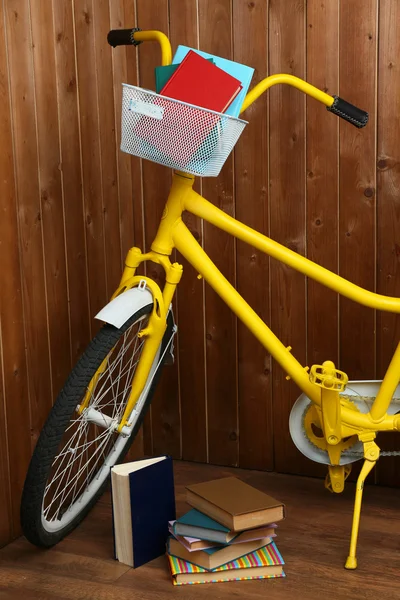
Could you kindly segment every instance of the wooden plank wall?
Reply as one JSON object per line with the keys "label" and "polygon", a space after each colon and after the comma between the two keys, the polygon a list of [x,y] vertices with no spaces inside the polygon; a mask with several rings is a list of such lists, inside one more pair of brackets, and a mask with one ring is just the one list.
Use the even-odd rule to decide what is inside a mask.
{"label": "wooden plank wall", "polygon": [[[360,131],[328,114],[322,106],[287,87],[274,88],[246,112],[250,123],[218,179],[197,180],[195,188],[222,209],[300,253],[372,290],[397,296],[400,292],[399,231],[400,221],[400,118],[399,38],[397,29],[400,13],[396,0],[356,0],[350,2],[307,0],[11,0],[0,0],[0,244],[1,256],[0,315],[0,465],[0,543],[5,543],[19,532],[19,497],[30,455],[46,415],[71,366],[99,326],[92,318],[107,300],[118,280],[127,249],[134,244],[148,248],[160,217],[171,179],[169,170],[119,152],[121,81],[153,87],[153,70],[160,60],[156,44],[111,50],[105,41],[108,29],[135,26],[160,29],[170,35],[174,49],[180,42],[255,66],[254,84],[270,73],[282,71],[303,77],[321,88],[340,95],[370,112],[369,127]],[[179,328],[175,365],[166,370],[153,405],[130,456],[162,452],[189,460],[315,475],[324,471],[304,459],[291,444],[287,418],[299,391],[202,280],[184,263],[185,273],[174,304]],[[360,308],[191,216],[185,216],[189,228],[232,283],[305,365],[332,358],[354,378],[381,378],[400,335],[400,319]],[[397,459],[385,459],[375,472],[378,483],[399,484]],[[383,447],[398,447],[395,435],[382,442]],[[146,271],[156,278],[161,275],[152,265]]]}

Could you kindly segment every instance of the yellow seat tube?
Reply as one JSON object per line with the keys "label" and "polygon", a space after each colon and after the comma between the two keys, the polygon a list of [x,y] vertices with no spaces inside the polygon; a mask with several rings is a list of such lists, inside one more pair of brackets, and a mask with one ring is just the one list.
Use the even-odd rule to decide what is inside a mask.
{"label": "yellow seat tube", "polygon": [[162,61],[162,65],[165,66],[171,64],[172,60],[172,54],[171,45],[169,39],[165,34],[160,31],[154,30],[135,31],[133,36],[134,40],[138,42],[149,41],[157,41],[161,47]]}
{"label": "yellow seat tube", "polygon": [[379,421],[384,418],[400,379],[400,343],[399,343],[393,356],[383,380],[370,412],[372,420]]}
{"label": "yellow seat tube", "polygon": [[273,86],[279,84],[286,84],[296,88],[324,104],[329,107],[333,104],[334,98],[328,94],[322,91],[303,80],[292,75],[284,74],[277,74],[268,77],[259,82],[246,96],[241,109],[241,113],[243,112],[254,102],[268,89]]}

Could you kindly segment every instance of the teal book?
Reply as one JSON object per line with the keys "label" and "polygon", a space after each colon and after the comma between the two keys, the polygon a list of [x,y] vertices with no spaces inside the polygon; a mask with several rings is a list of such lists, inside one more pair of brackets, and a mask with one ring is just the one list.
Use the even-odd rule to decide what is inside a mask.
{"label": "teal book", "polygon": [[[178,67],[180,63],[175,63],[177,64],[172,64],[163,66],[159,66],[155,67],[155,83],[156,93],[159,94],[162,89]],[[211,58],[208,60],[214,64],[214,60]]]}
{"label": "teal book", "polygon": [[227,544],[231,541],[238,535],[237,532],[233,532],[226,527],[206,515],[195,509],[194,508],[175,521],[172,528],[173,534],[205,540],[217,542],[223,544]]}
{"label": "teal book", "polygon": [[224,113],[235,117],[239,116],[241,107],[250,85],[254,70],[253,68],[246,65],[217,56],[192,48],[181,45],[179,45],[173,58],[172,64],[179,64],[189,51],[189,50],[193,50],[206,59],[212,58],[216,66],[222,69],[240,81],[242,86],[242,89]]}

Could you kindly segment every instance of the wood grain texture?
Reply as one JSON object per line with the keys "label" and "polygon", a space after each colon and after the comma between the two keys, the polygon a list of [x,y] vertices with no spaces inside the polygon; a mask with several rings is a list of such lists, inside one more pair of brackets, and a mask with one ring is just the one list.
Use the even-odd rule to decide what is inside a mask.
{"label": "wood grain texture", "polygon": [[[377,221],[378,225],[377,260],[377,292],[393,296],[400,296],[400,248],[398,238],[400,222],[400,150],[398,142],[400,138],[400,96],[397,91],[400,87],[400,69],[398,63],[400,52],[400,41],[397,25],[400,19],[400,5],[385,0],[380,3],[379,24],[380,55],[378,66],[378,105],[377,190]],[[386,313],[377,313],[377,378],[383,377],[400,338],[400,320],[397,315]],[[378,463],[377,476],[378,482],[387,485],[400,485],[400,472],[396,458],[385,458]],[[396,449],[400,446],[397,433],[380,435],[378,443],[382,449]]]}
{"label": "wood grain texture", "polygon": [[[325,107],[311,98],[307,98],[306,136],[307,140],[306,169],[306,209],[307,257],[337,274],[338,268],[338,178],[339,120],[327,112]],[[338,75],[339,67],[338,28],[339,3],[322,3],[317,0],[312,0],[307,3],[307,80],[314,85],[332,95],[338,93],[339,85]],[[310,279],[307,284],[307,364],[321,364],[326,360],[333,360],[337,365],[338,361],[338,295]]]}
{"label": "wood grain texture", "polygon": [[[399,196],[398,122],[400,79],[397,63],[399,10],[393,0],[355,2],[200,0],[2,0],[0,18],[0,244],[2,275],[0,287],[1,384],[0,415],[0,470],[6,485],[0,495],[0,543],[19,533],[19,499],[32,446],[70,364],[75,362],[99,325],[92,317],[107,301],[120,275],[122,262],[131,245],[149,250],[172,179],[169,170],[120,152],[121,82],[154,88],[154,67],[161,62],[157,43],[111,49],[106,42],[107,28],[158,28],[172,36],[173,51],[180,42],[256,66],[252,85],[267,73],[291,72],[370,111],[370,123],[361,131],[327,113],[323,106],[286,87],[274,88],[247,111],[249,124],[218,179],[197,179],[195,189],[224,210],[364,287],[397,296]],[[173,305],[180,332],[175,346],[176,366],[166,368],[151,413],[127,458],[166,452],[192,460],[320,475],[326,470],[306,461],[295,450],[288,434],[288,414],[299,392],[203,281],[184,261],[184,275]],[[184,220],[221,270],[305,365],[332,358],[353,377],[382,377],[399,336],[400,317],[371,311],[341,299],[327,290],[214,229],[185,214]],[[399,486],[397,459],[383,459],[376,472],[377,482]],[[395,434],[377,439],[382,448],[399,448]],[[146,273],[159,279],[160,271],[148,263]]]}
{"label": "wood grain texture", "polygon": [[[14,174],[14,160],[12,136],[12,124],[10,108],[10,85],[6,46],[6,16],[3,4],[0,4],[0,101],[2,108],[0,112],[0,138],[4,147],[0,163],[0,244],[2,275],[0,290],[0,328],[1,384],[0,397],[1,454],[0,461],[2,488],[1,496],[0,541],[2,546],[19,533],[19,515],[18,506],[25,470],[30,454],[30,441],[29,423],[22,423],[17,414],[29,405],[29,397],[27,381],[27,368],[25,352],[25,337],[21,280],[21,268],[18,237],[17,206],[15,200],[16,189]],[[13,430],[18,437],[13,438],[10,434]],[[11,460],[14,469],[8,468]]]}
{"label": "wood grain texture", "polygon": [[[337,118],[327,112],[325,107],[307,96],[306,135],[306,251],[308,258],[336,273],[338,269],[338,224],[337,220],[339,203],[338,176],[339,123]],[[311,0],[307,5],[307,81],[330,94],[336,94],[339,86],[338,75],[339,66],[338,27],[339,7],[338,3],[322,3],[316,0]],[[333,360],[337,365],[339,360],[338,319],[338,295],[309,278],[306,289],[307,313],[307,365],[321,364],[326,360]],[[306,471],[315,475],[324,475],[325,467],[311,462]]]}
{"label": "wood grain texture", "polygon": [[[60,168],[62,162],[59,133],[59,120],[57,100],[57,90],[52,3],[47,0],[30,2],[30,14],[32,29],[33,59],[35,90],[36,120],[38,143],[39,188],[43,234],[43,247],[46,281],[46,293],[52,381],[52,398],[59,392],[71,367],[71,355],[68,304],[63,195],[62,197],[62,172]],[[58,343],[61,337],[63,344]],[[45,63],[47,68],[42,68]]]}
{"label": "wood grain texture", "polygon": [[[114,94],[114,114],[115,144],[117,160],[117,179],[118,201],[120,222],[119,224],[120,238],[119,242],[122,262],[124,261],[127,252],[133,244],[134,238],[134,222],[133,218],[134,206],[132,172],[132,162],[139,164],[138,160],[132,158],[127,154],[119,150],[121,135],[121,126],[120,109],[122,102],[122,83],[137,84],[136,76],[131,80],[128,72],[136,71],[136,62],[137,52],[136,48],[129,48],[129,57],[127,48],[122,47],[111,52]],[[110,29],[122,28],[131,18],[134,24],[132,15],[125,12],[125,4],[123,0],[110,3]],[[140,170],[138,179],[134,184],[140,190]],[[140,198],[137,204],[141,207]],[[129,7],[132,8],[132,2]]]}
{"label": "wood grain texture", "polygon": [[[237,319],[211,288],[206,285],[205,292],[205,313],[208,431],[208,449],[210,462],[217,464],[238,465],[238,440],[237,361]],[[231,4],[229,0],[203,0],[199,5],[199,45],[203,50],[229,59],[233,59],[233,50],[231,30]],[[235,240],[226,233],[214,229],[211,225],[204,223],[204,247],[206,251],[231,284],[236,284],[236,261],[235,257],[236,245]],[[204,179],[202,191],[204,197],[229,214],[235,215],[233,168],[232,156],[227,159],[218,179]]]}
{"label": "wood grain texture", "polygon": [[2,367],[0,370],[0,476],[3,484],[0,490],[0,509],[2,517],[0,520],[0,547],[6,545],[13,536],[12,525],[10,478],[10,468],[8,456],[6,413],[5,398],[5,389],[3,379],[3,352],[1,330],[0,331],[0,366]]}
{"label": "wood grain texture", "polygon": [[[355,0],[351,6],[347,3],[340,3],[340,53],[339,58],[340,96],[370,113],[369,126],[361,130],[348,126],[346,122],[340,122],[340,151],[339,166],[340,172],[339,185],[340,195],[339,218],[339,274],[370,290],[375,290],[375,151],[375,90],[377,7],[376,0]],[[375,379],[375,327],[374,312],[370,309],[359,306],[346,299],[340,299],[340,368],[347,372],[351,379]],[[363,16],[360,21],[360,10]]]}
{"label": "wood grain texture", "polygon": [[[37,127],[35,108],[35,92],[29,3],[22,3],[16,0],[6,3],[7,50],[9,63],[11,102],[11,116],[13,125],[14,165],[17,184],[15,194],[19,226],[19,237],[22,271],[21,276],[23,288],[23,315],[25,322],[29,391],[29,397],[25,386],[21,391],[23,395],[16,397],[10,395],[10,420],[8,426],[14,448],[10,449],[10,462],[15,465],[15,471],[12,475],[13,481],[15,508],[15,515],[18,514],[19,494],[22,488],[29,457],[26,446],[26,436],[30,434],[33,447],[52,403],[48,332],[48,319],[45,284],[42,221],[38,172]],[[20,335],[14,329],[20,326],[19,318],[15,324],[10,323],[14,330],[14,337]],[[18,377],[18,366],[7,365],[11,371]],[[18,362],[23,362],[22,353],[17,358]],[[28,414],[28,404],[30,409],[30,424]],[[20,419],[23,413],[26,419]]]}
{"label": "wood grain texture", "polygon": [[347,553],[354,491],[354,484],[348,485],[343,495],[328,494],[320,480],[238,469],[221,468],[199,464],[175,462],[174,467],[177,514],[181,515],[189,508],[185,501],[185,486],[191,484],[231,475],[241,478],[249,484],[282,500],[287,506],[287,518],[279,524],[276,542],[285,562],[286,578],[260,581],[249,581],[179,587],[173,587],[166,557],[162,556],[137,569],[131,569],[113,560],[110,495],[106,495],[80,527],[57,546],[45,552],[33,547],[21,539],[0,551],[0,594],[9,600],[86,600],[94,598],[103,600],[130,599],[152,600],[182,597],[186,600],[217,598],[223,600],[231,598],[291,600],[304,599],[317,600],[334,595],[335,600],[370,600],[379,597],[395,600],[400,599],[400,586],[397,575],[400,563],[397,550],[400,527],[398,517],[399,491],[368,486],[365,495],[358,548],[359,565],[357,571],[347,571],[342,567]]}
{"label": "wood grain texture", "polygon": [[[278,86],[270,90],[270,232],[272,238],[300,254],[305,254],[305,98],[296,90],[287,86]],[[304,276],[275,261],[271,261],[271,328],[285,344],[293,347],[293,353],[300,362],[305,365],[306,355],[306,289]],[[270,69],[272,73],[287,72],[301,78],[305,78],[305,2],[290,1],[283,3],[271,0],[270,5],[269,50]],[[274,363],[272,370],[273,377],[274,437],[275,467],[279,470],[290,472],[306,472],[310,468],[291,442],[288,430],[288,419],[291,408],[299,393],[292,382],[286,382],[284,372]]]}
{"label": "wood grain texture", "polygon": [[[152,452],[156,454],[166,452],[175,457],[179,457],[181,450],[180,417],[178,375],[178,362],[164,369],[151,408],[151,441],[148,430],[145,426],[145,449],[146,453]],[[143,196],[145,231],[145,248],[150,249],[151,243],[156,233],[168,194],[171,182],[171,171],[159,165],[148,161],[143,161]],[[168,33],[168,0],[137,0],[137,17],[142,29],[158,29]],[[139,63],[140,85],[148,89],[154,89],[154,68],[161,63],[160,49],[157,44],[149,44],[146,50],[139,55]],[[152,277],[161,284],[163,280],[163,274],[157,264],[147,263],[147,274]]]}
{"label": "wood grain texture", "polygon": [[[271,372],[271,357],[242,323],[238,321],[237,341],[238,361],[239,446],[239,464],[243,467],[273,469],[272,383]],[[268,97],[265,93],[243,116],[249,122],[235,151],[235,198],[236,218],[264,234],[269,235],[268,158]],[[234,59],[241,63],[250,65],[256,68],[251,85],[255,85],[267,75],[268,43],[268,3],[261,1],[246,3],[236,0],[233,4],[233,35],[236,42],[234,48]],[[269,286],[269,257],[257,250],[238,241],[237,245],[236,264],[237,289],[262,319],[269,324],[270,320]],[[251,31],[259,42],[255,45],[248,43],[248,39],[242,35],[242,31]]]}
{"label": "wood grain texture", "polygon": [[[179,323],[178,342],[180,384],[182,435],[182,455],[184,459],[207,462],[206,375],[205,370],[205,337],[203,307],[204,303],[204,281],[197,279],[197,274],[185,259],[179,253],[176,258],[183,266],[183,275],[177,294],[177,302]],[[179,44],[197,48],[199,43],[198,36],[198,0],[169,0],[169,11],[170,36],[173,52]],[[184,219],[186,225],[199,243],[203,243],[203,229],[201,220],[186,212]],[[196,191],[201,192],[200,177],[195,184]]]}
{"label": "wood grain texture", "polygon": [[118,198],[118,180],[116,142],[113,74],[112,67],[112,48],[105,42],[110,27],[110,6],[108,0],[97,0],[93,7],[96,72],[97,78],[97,88],[98,120],[101,173],[102,205],[102,210],[104,217],[104,234],[107,299],[111,296],[118,285],[122,274],[122,265],[120,243],[120,218]]}
{"label": "wood grain texture", "polygon": [[58,106],[60,136],[61,168],[65,223],[65,235],[68,279],[68,292],[72,363],[74,364],[85,348],[90,338],[90,329],[87,260],[84,214],[82,168],[80,150],[79,103],[77,87],[78,77],[76,67],[73,5],[68,0],[53,0],[53,8]]}
{"label": "wood grain texture", "polygon": [[81,147],[84,203],[86,235],[86,247],[88,266],[89,291],[91,334],[95,332],[100,324],[92,319],[108,300],[107,293],[104,227],[104,218],[102,200],[101,156],[99,133],[99,123],[96,70],[94,66],[96,62],[95,49],[95,37],[93,4],[92,0],[77,0],[74,4],[74,12],[76,43],[76,59],[78,79],[80,129],[81,133]]}

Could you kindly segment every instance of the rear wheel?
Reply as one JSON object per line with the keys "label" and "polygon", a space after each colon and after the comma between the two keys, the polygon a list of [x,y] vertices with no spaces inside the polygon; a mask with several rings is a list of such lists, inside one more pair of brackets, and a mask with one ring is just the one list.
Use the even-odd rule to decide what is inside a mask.
{"label": "rear wheel", "polygon": [[[146,326],[154,305],[150,304],[137,312],[119,329],[107,324],[96,335],[70,374],[50,413],[39,438],[31,460],[24,487],[21,504],[21,521],[23,532],[29,541],[39,546],[50,547],[58,542],[81,522],[103,492],[107,482],[111,467],[123,459],[139,429],[154,392],[163,364],[173,337],[173,316],[169,315],[167,328],[148,376],[145,386],[129,421],[133,424],[132,434],[124,437],[115,431],[115,425],[120,421],[127,402],[134,374],[141,355],[144,339],[137,336]],[[80,414],[77,410],[84,398],[91,383],[92,388],[88,407]]]}

